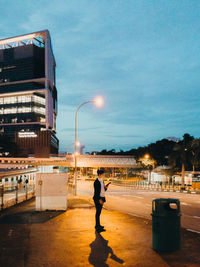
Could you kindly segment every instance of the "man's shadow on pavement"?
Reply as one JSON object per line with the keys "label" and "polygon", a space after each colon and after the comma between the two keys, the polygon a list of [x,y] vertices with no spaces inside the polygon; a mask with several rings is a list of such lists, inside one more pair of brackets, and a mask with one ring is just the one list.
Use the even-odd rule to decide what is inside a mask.
{"label": "man's shadow on pavement", "polygon": [[111,247],[108,246],[108,240],[105,240],[100,233],[96,232],[95,231],[96,239],[90,244],[91,250],[91,252],[89,256],[89,263],[96,267],[109,267],[109,266],[106,262],[109,255],[110,253],[110,258],[117,262],[121,264],[125,262],[124,261],[116,256],[113,251]]}

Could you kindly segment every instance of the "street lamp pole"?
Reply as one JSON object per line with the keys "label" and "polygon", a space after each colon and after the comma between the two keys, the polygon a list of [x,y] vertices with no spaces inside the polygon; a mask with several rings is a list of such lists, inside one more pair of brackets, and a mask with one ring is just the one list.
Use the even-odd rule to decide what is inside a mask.
{"label": "street lamp pole", "polygon": [[77,108],[75,118],[75,152],[74,156],[75,160],[75,165],[74,180],[75,192],[74,190],[75,194],[74,192],[75,196],[77,193],[77,115],[80,108],[84,105],[90,103],[95,103],[95,100],[90,100],[92,101],[87,101],[83,103]]}

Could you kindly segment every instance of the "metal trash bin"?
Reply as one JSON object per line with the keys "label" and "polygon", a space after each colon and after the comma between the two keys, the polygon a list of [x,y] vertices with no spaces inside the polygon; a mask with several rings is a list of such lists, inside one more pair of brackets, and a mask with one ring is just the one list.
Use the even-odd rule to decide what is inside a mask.
{"label": "metal trash bin", "polygon": [[172,252],[177,250],[180,249],[180,215],[181,217],[180,208],[180,201],[177,199],[169,199],[161,198],[159,199],[154,199],[152,202],[152,245],[154,250],[158,252]]}

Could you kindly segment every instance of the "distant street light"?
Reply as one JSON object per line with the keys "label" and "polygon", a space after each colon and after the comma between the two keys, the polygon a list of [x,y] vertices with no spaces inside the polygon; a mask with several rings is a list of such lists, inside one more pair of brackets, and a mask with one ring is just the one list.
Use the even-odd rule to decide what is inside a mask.
{"label": "distant street light", "polygon": [[144,166],[145,165],[148,169],[149,170],[148,175],[148,182],[150,185],[151,181],[151,174],[150,167],[151,165],[153,170],[154,169],[156,164],[156,161],[154,159],[153,160],[149,154],[145,154],[143,158],[140,158],[140,160]]}
{"label": "distant street light", "polygon": [[80,108],[84,105],[89,103],[93,103],[98,107],[99,107],[103,106],[104,102],[103,98],[99,96],[97,97],[93,100],[88,101],[84,102],[77,108],[75,118],[75,151],[74,155],[75,161],[75,169],[74,176],[75,192],[75,196],[77,193],[77,155],[78,157],[77,148],[77,115]]}
{"label": "distant street light", "polygon": [[[68,149],[72,147],[73,145],[74,147],[74,143],[72,143],[68,145],[66,149],[66,156],[68,153]],[[81,145],[81,144],[78,140],[77,142],[77,147],[80,147]]]}

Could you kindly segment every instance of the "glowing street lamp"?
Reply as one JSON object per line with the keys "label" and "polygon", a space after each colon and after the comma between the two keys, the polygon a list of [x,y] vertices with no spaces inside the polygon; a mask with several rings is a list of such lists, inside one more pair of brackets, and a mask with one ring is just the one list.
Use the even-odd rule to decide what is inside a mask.
{"label": "glowing street lamp", "polygon": [[78,148],[81,144],[78,140],[77,143]]}
{"label": "glowing street lamp", "polygon": [[[66,154],[68,154],[69,147],[71,149],[72,146],[74,146],[74,143],[72,143],[68,145],[66,149]],[[79,141],[77,141],[77,147],[80,147],[81,146],[81,142]]]}
{"label": "glowing street lamp", "polygon": [[97,107],[99,107],[103,106],[104,102],[103,98],[100,96],[99,96],[95,98],[94,102]]}
{"label": "glowing street lamp", "polygon": [[93,103],[98,107],[102,107],[104,103],[104,101],[102,97],[101,96],[97,96],[94,100],[92,100],[84,102],[80,105],[79,106],[76,111],[75,120],[75,151],[74,155],[75,161],[75,170],[74,175],[75,191],[75,196],[77,193],[77,155],[78,157],[77,150],[77,115],[80,108],[84,105],[89,103]]}
{"label": "glowing street lamp", "polygon": [[151,158],[149,154],[145,154],[144,157],[143,159],[142,157],[142,163],[146,166],[147,166],[149,170],[148,175],[148,183],[151,184],[151,174],[150,167],[151,165],[154,170],[156,162],[156,161]]}

